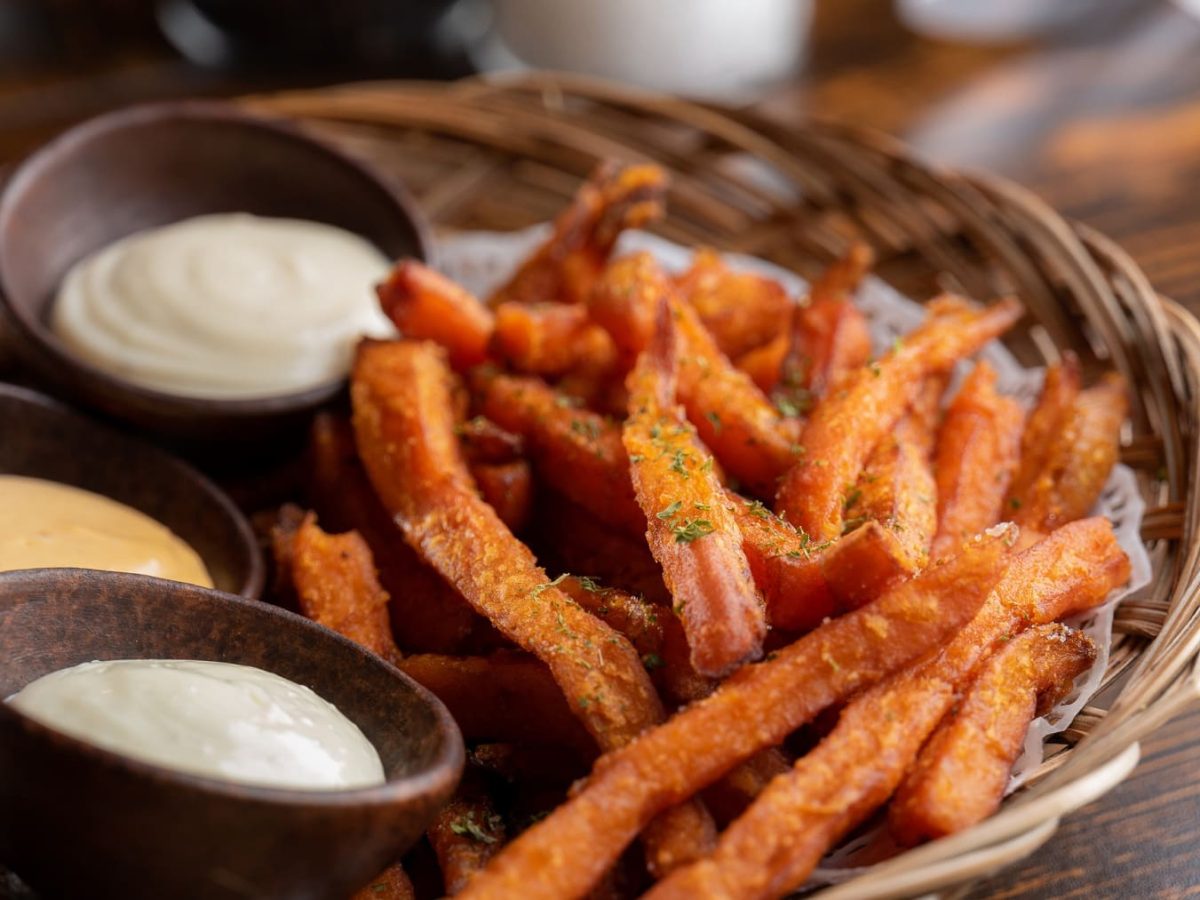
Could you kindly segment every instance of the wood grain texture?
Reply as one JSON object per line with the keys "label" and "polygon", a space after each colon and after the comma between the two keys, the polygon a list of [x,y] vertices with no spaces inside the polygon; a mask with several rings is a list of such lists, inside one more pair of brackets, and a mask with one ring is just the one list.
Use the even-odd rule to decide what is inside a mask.
{"label": "wood grain texture", "polygon": [[[820,4],[808,71],[764,99],[768,111],[790,122],[812,114],[881,128],[911,142],[934,160],[996,171],[1034,189],[1051,204],[1116,239],[1132,254],[1158,289],[1200,312],[1200,76],[1200,24],[1166,2],[1146,2],[1131,10],[1105,9],[1066,36],[1044,43],[981,49],[927,40],[909,34],[894,21],[887,0],[846,0]],[[1176,897],[1200,892],[1200,717],[1200,710],[1171,722],[1143,744],[1143,762],[1127,782],[1101,800],[1064,821],[1058,834],[1027,862],[978,885],[966,896],[1011,898]],[[137,100],[196,94],[227,95],[301,85],[301,79],[284,76],[226,77],[198,73],[153,52],[142,51],[101,66],[28,75],[0,74],[0,165],[10,162],[59,128],[93,113]]]}

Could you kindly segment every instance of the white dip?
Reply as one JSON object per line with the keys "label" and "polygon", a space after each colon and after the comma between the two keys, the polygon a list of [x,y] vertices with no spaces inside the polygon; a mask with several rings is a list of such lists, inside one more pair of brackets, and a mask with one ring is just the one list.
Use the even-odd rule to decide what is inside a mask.
{"label": "white dip", "polygon": [[390,264],[380,251],[362,237],[333,226],[310,221],[257,217],[246,214],[217,214],[198,217],[125,237],[75,264],[65,278],[51,312],[51,327],[65,344],[96,367],[136,384],[178,395],[226,399],[276,396],[300,391],[346,376],[353,348],[360,335],[387,337],[395,331],[379,309],[372,287],[386,276]]}
{"label": "white dip", "polygon": [[103,748],[175,770],[251,785],[318,790],[358,788],[382,784],[385,778],[377,751],[352,721],[310,689],[261,669],[228,663],[184,660],[122,660],[85,663],[41,676],[6,701],[32,719]]}

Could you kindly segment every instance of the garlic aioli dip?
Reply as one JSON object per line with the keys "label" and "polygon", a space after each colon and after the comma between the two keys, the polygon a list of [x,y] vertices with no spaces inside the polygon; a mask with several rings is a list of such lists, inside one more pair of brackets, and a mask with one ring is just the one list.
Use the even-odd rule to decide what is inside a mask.
{"label": "garlic aioli dip", "polygon": [[77,487],[41,479],[12,475],[0,475],[0,571],[48,567],[77,567],[143,574],[212,588],[212,578],[196,551],[159,522],[135,509],[110,498]]}
{"label": "garlic aioli dip", "polygon": [[28,717],[99,747],[174,770],[250,785],[311,790],[331,790],[368,787],[385,783],[379,753],[358,728],[335,707],[308,688],[258,668],[222,662],[183,660],[121,660],[85,663],[42,676],[6,700]]}
{"label": "garlic aioli dip", "polygon": [[346,376],[354,346],[360,336],[393,336],[394,328],[379,309],[372,287],[388,273],[388,261],[376,247],[360,236],[321,222],[215,213],[128,236],[79,261],[68,271],[51,311],[51,328],[76,354],[102,370],[142,386],[177,395],[226,399],[266,397],[299,392]]}

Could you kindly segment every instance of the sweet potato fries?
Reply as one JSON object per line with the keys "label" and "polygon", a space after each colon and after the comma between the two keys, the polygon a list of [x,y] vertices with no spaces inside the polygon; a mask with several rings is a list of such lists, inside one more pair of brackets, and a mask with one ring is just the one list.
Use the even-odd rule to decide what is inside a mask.
{"label": "sweet potato fries", "polygon": [[[779,897],[798,887],[841,837],[884,808],[897,843],[914,843],[968,827],[996,809],[1031,719],[1062,696],[1095,659],[1091,641],[1058,621],[1093,608],[1127,580],[1130,566],[1107,521],[1088,516],[1117,458],[1127,405],[1125,384],[1111,375],[1086,388],[1072,358],[1052,368],[1030,414],[998,390],[995,370],[977,361],[949,399],[952,370],[1018,321],[1022,307],[1012,298],[981,306],[953,296],[931,301],[924,322],[889,345],[875,345],[854,296],[873,262],[870,249],[856,244],[800,297],[769,276],[733,270],[719,254],[703,249],[679,272],[647,253],[619,254],[620,232],[660,218],[668,180],[656,166],[603,166],[590,178],[535,252],[484,302],[420,262],[400,261],[378,293],[401,338],[360,343],[351,376],[351,420],[327,412],[313,425],[308,499],[315,512],[285,511],[274,534],[279,588],[299,610],[396,665],[446,702],[473,751],[464,785],[430,828],[425,852],[405,861],[421,894],[436,861],[444,892],[470,898]],[[378,881],[389,892],[410,889],[399,867]]]}

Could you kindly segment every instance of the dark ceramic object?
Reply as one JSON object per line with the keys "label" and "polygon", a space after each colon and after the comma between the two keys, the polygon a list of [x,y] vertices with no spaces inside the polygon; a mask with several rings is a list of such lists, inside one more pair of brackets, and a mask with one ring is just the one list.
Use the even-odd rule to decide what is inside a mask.
{"label": "dark ceramic object", "polygon": [[202,214],[241,211],[267,216],[302,218],[333,224],[367,237],[391,258],[426,256],[427,242],[420,217],[400,186],[382,180],[366,167],[287,123],[258,117],[229,104],[193,101],[138,106],[97,117],[68,131],[29,157],[14,171],[0,199],[0,309],[6,313],[24,362],[57,388],[109,414],[171,437],[206,443],[234,440],[246,442],[277,434],[303,422],[310,411],[340,392],[342,380],[293,394],[262,399],[215,400],[180,397],[131,384],[81,361],[54,336],[47,324],[48,308],[65,273],[78,260],[128,234]]}
{"label": "dark ceramic object", "polygon": [[242,514],[222,492],[198,472],[164,452],[91,421],[39,393],[0,382],[0,473],[42,478],[77,486],[112,498],[137,509],[167,526],[198,552],[219,589],[257,599],[261,593],[264,579],[263,561],[255,537]]}
{"label": "dark ceramic object", "polygon": [[457,784],[465,754],[455,721],[436,698],[387,663],[328,630],[270,605],[187,585],[138,576],[59,568],[0,574],[0,698],[49,672],[96,658],[194,658],[254,665],[311,687],[355,722],[378,749],[388,782],[377,788],[321,793],[242,786],[174,772],[103,751],[35,723],[0,702],[0,859],[46,898],[275,898],[345,898],[402,854],[417,839]]}

